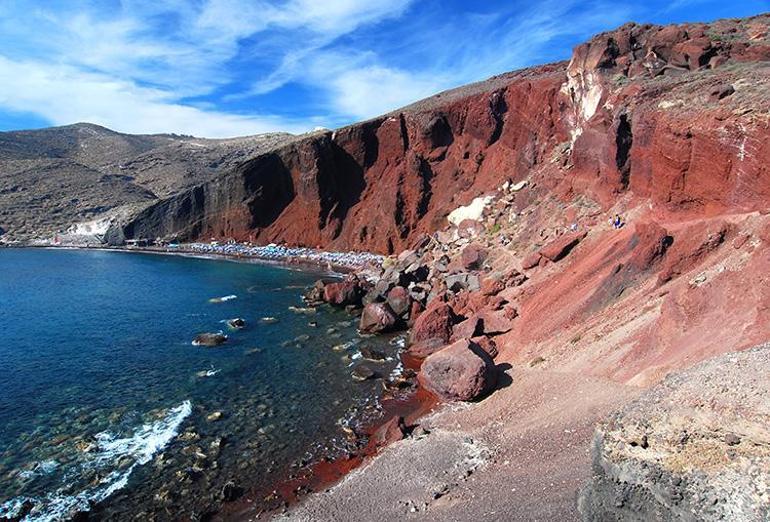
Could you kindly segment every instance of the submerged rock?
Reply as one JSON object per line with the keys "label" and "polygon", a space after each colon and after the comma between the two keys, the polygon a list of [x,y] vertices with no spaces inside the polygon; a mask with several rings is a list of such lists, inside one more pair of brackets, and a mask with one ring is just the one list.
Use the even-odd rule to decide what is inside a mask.
{"label": "submerged rock", "polygon": [[362,346],[360,350],[362,357],[367,360],[379,362],[387,359],[386,353],[373,349],[367,346]]}
{"label": "submerged rock", "polygon": [[475,399],[492,390],[496,383],[496,369],[490,356],[476,344],[468,340],[461,340],[429,356],[423,363],[418,378],[420,384],[440,398],[447,401],[467,401]]}
{"label": "submerged rock", "polygon": [[215,333],[204,333],[198,334],[192,342],[193,345],[198,346],[203,346],[212,347],[219,346],[223,344],[228,340],[228,336],[220,332]]}
{"label": "submerged rock", "polygon": [[246,324],[245,320],[241,318],[232,318],[234,319],[229,319],[227,322],[227,326],[232,329],[241,329],[245,328]]}
{"label": "submerged rock", "polygon": [[371,379],[375,378],[377,376],[376,372],[369,367],[365,365],[359,365],[351,372],[351,376],[355,381],[362,382]]}

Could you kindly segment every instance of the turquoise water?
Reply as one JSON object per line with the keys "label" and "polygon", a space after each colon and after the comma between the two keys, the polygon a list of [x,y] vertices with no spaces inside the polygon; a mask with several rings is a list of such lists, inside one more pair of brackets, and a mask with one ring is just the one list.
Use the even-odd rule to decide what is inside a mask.
{"label": "turquoise water", "polygon": [[[58,520],[78,511],[96,511],[101,518],[118,519],[139,514],[196,517],[214,510],[232,491],[262,487],[286,476],[300,464],[349,450],[343,427],[377,413],[380,382],[354,383],[349,374],[361,360],[356,348],[366,343],[390,355],[388,361],[368,364],[385,377],[397,366],[397,339],[358,337],[355,320],[343,311],[323,307],[314,313],[290,310],[302,306],[301,293],[321,275],[264,265],[155,255],[91,251],[0,249],[0,309],[4,322],[0,340],[0,514],[27,512],[29,520]],[[195,334],[220,330],[230,335],[227,343],[215,349],[191,345]],[[247,328],[231,332],[223,320],[244,317]],[[216,303],[209,299],[231,295],[237,298]]]}

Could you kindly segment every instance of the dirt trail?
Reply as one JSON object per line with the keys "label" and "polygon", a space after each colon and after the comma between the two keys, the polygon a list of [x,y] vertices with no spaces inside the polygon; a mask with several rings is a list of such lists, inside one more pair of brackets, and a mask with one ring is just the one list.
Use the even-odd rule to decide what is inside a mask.
{"label": "dirt trail", "polygon": [[343,521],[420,519],[425,520],[577,520],[576,499],[578,491],[590,477],[590,442],[595,423],[608,413],[637,396],[641,390],[608,381],[571,374],[518,367],[507,369],[500,389],[482,402],[443,407],[421,421],[430,433],[410,438],[391,445],[369,463],[326,492],[313,495],[278,519],[302,521]]}

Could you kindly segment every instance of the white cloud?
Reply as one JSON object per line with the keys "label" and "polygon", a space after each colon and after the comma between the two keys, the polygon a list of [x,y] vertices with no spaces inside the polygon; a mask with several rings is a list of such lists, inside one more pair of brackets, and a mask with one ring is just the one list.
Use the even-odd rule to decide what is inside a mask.
{"label": "white cloud", "polygon": [[[420,4],[421,16],[405,16],[415,0],[202,0],[196,3],[183,0],[121,0],[117,5],[74,0],[60,5],[22,1],[0,5],[0,109],[32,112],[56,124],[89,121],[128,132],[177,132],[208,136],[224,136],[276,130],[302,131],[321,125],[329,127],[384,113],[437,92],[551,57],[553,42],[568,35],[585,36],[626,20],[632,10],[601,0],[543,0],[529,6],[503,5],[493,13],[456,13],[440,2]],[[300,120],[273,115],[258,105],[261,100],[284,104],[275,111],[291,113],[293,101],[264,96],[290,83],[305,89],[320,116]],[[398,18],[383,34],[375,24]]]}
{"label": "white cloud", "polygon": [[263,92],[270,92],[294,75],[293,67],[306,55],[365,24],[400,15],[413,0],[331,0],[321,3],[311,0],[270,1],[228,0],[206,0],[198,4],[176,0],[143,1],[121,0],[119,7],[105,8],[105,4],[75,3],[56,6],[29,2],[0,6],[0,109],[34,112],[55,124],[88,121],[129,132],[176,132],[212,136],[232,135],[277,130],[307,130],[322,122],[309,116],[304,123],[270,115],[246,115],[230,114],[186,101],[190,98],[210,95],[233,82],[239,71],[232,70],[230,61],[250,50],[241,43],[248,38],[269,42],[274,29],[291,32],[296,45],[274,49],[273,62],[283,62],[282,66],[262,72]]}
{"label": "white cloud", "polygon": [[366,54],[356,56],[331,53],[318,57],[307,71],[315,84],[323,85],[327,92],[331,112],[358,119],[364,119],[379,115],[434,94],[446,87],[448,80],[443,74],[423,74],[411,72],[398,68],[385,67],[377,63],[376,57]]}
{"label": "white cloud", "polygon": [[226,137],[280,131],[296,133],[310,131],[315,125],[314,121],[296,122],[272,116],[244,116],[204,110],[175,102],[174,95],[161,90],[142,87],[97,73],[86,73],[67,65],[56,66],[33,62],[19,62],[0,57],[0,106],[16,111],[24,111],[45,115],[55,126],[83,121],[99,124],[122,132],[137,133],[159,133],[172,132],[210,137]]}

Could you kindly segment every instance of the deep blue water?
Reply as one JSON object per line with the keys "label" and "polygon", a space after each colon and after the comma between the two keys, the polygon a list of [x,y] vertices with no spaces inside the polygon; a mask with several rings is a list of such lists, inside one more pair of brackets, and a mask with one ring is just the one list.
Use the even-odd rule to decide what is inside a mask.
{"label": "deep blue water", "polygon": [[[321,275],[259,264],[116,252],[18,249],[0,249],[0,370],[0,513],[34,506],[30,519],[55,520],[74,510],[90,509],[96,502],[103,518],[117,518],[142,511],[152,514],[172,505],[194,514],[215,508],[223,485],[230,482],[246,489],[283,477],[297,460],[318,457],[345,448],[343,425],[361,418],[365,409],[375,415],[379,382],[356,383],[349,374],[360,361],[356,347],[366,343],[387,352],[392,358],[375,369],[386,376],[397,363],[393,339],[362,339],[355,331],[356,320],[344,312],[323,307],[314,313],[293,312],[289,307],[303,307],[300,294]],[[190,345],[196,333],[220,330],[230,335],[227,343],[215,349]],[[238,316],[248,321],[245,330],[230,331],[222,321]],[[209,299],[231,294],[238,298],[213,304]]]}

